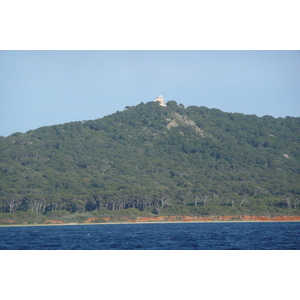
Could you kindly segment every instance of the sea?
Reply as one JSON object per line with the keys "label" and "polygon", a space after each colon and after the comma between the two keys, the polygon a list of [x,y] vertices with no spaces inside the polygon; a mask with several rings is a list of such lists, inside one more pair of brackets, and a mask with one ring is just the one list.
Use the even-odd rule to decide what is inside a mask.
{"label": "sea", "polygon": [[0,227],[0,249],[3,250],[300,250],[300,222],[217,222],[215,223],[167,223],[101,224],[77,225],[18,226]]}

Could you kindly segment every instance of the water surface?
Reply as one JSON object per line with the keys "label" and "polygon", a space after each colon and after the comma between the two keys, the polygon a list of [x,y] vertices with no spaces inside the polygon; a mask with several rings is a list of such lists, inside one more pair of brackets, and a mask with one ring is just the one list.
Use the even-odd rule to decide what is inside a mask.
{"label": "water surface", "polygon": [[300,222],[224,222],[220,223],[173,223],[127,224],[72,225],[50,226],[30,226],[0,227],[0,250],[7,250],[127,250],[230,250],[289,250],[300,249]]}

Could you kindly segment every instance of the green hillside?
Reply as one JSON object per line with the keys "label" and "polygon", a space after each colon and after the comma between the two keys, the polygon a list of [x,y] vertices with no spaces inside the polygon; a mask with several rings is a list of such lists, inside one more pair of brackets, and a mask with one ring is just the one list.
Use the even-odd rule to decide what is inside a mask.
{"label": "green hillside", "polygon": [[0,172],[0,204],[1,216],[17,214],[24,211],[45,215],[53,215],[55,210],[61,213],[88,213],[123,214],[135,212],[142,214],[226,215],[239,214],[282,215],[299,215],[300,185],[300,118],[274,118],[270,116],[260,117],[235,113],[228,113],[204,107],[177,105],[176,101],[169,101],[166,108],[152,102],[131,107],[100,119],[45,127],[23,133],[16,133],[6,137],[0,137],[0,151],[1,155]]}

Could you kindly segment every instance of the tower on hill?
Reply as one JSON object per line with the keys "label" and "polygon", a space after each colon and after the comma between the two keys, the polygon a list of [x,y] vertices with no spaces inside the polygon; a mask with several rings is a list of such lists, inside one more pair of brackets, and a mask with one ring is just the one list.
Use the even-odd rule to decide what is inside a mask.
{"label": "tower on hill", "polygon": [[158,95],[154,102],[159,102],[159,105],[162,106],[166,106],[164,102],[164,99],[162,95]]}

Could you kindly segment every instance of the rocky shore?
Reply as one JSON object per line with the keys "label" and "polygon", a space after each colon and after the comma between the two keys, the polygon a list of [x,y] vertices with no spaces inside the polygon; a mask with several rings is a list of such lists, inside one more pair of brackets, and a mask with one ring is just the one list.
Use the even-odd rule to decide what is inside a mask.
{"label": "rocky shore", "polygon": [[[245,221],[249,222],[254,221],[254,222],[263,221],[263,222],[268,221],[278,222],[279,221],[300,221],[300,216],[259,216],[241,215],[236,216],[209,216],[205,217],[189,216],[167,216],[145,217],[138,217],[135,219],[131,219],[127,217],[121,217],[120,222],[125,223],[129,223],[162,222],[206,222],[229,221]],[[88,219],[83,223],[101,223],[112,222],[114,219],[106,217],[107,218],[92,218]],[[56,224],[60,221],[48,220],[43,223],[49,223]]]}
{"label": "rocky shore", "polygon": [[9,219],[4,219],[0,221],[0,226],[27,225],[64,225],[87,224],[107,224],[116,223],[120,224],[125,223],[146,223],[179,222],[289,222],[300,221],[300,216],[264,216],[242,215],[234,215],[232,216],[170,216],[139,217],[132,219],[128,217],[122,217],[118,219],[108,217],[94,218],[90,218],[86,220],[82,223],[74,222],[71,223],[53,219],[47,220],[42,223],[30,223],[26,222],[18,223],[13,220]]}

